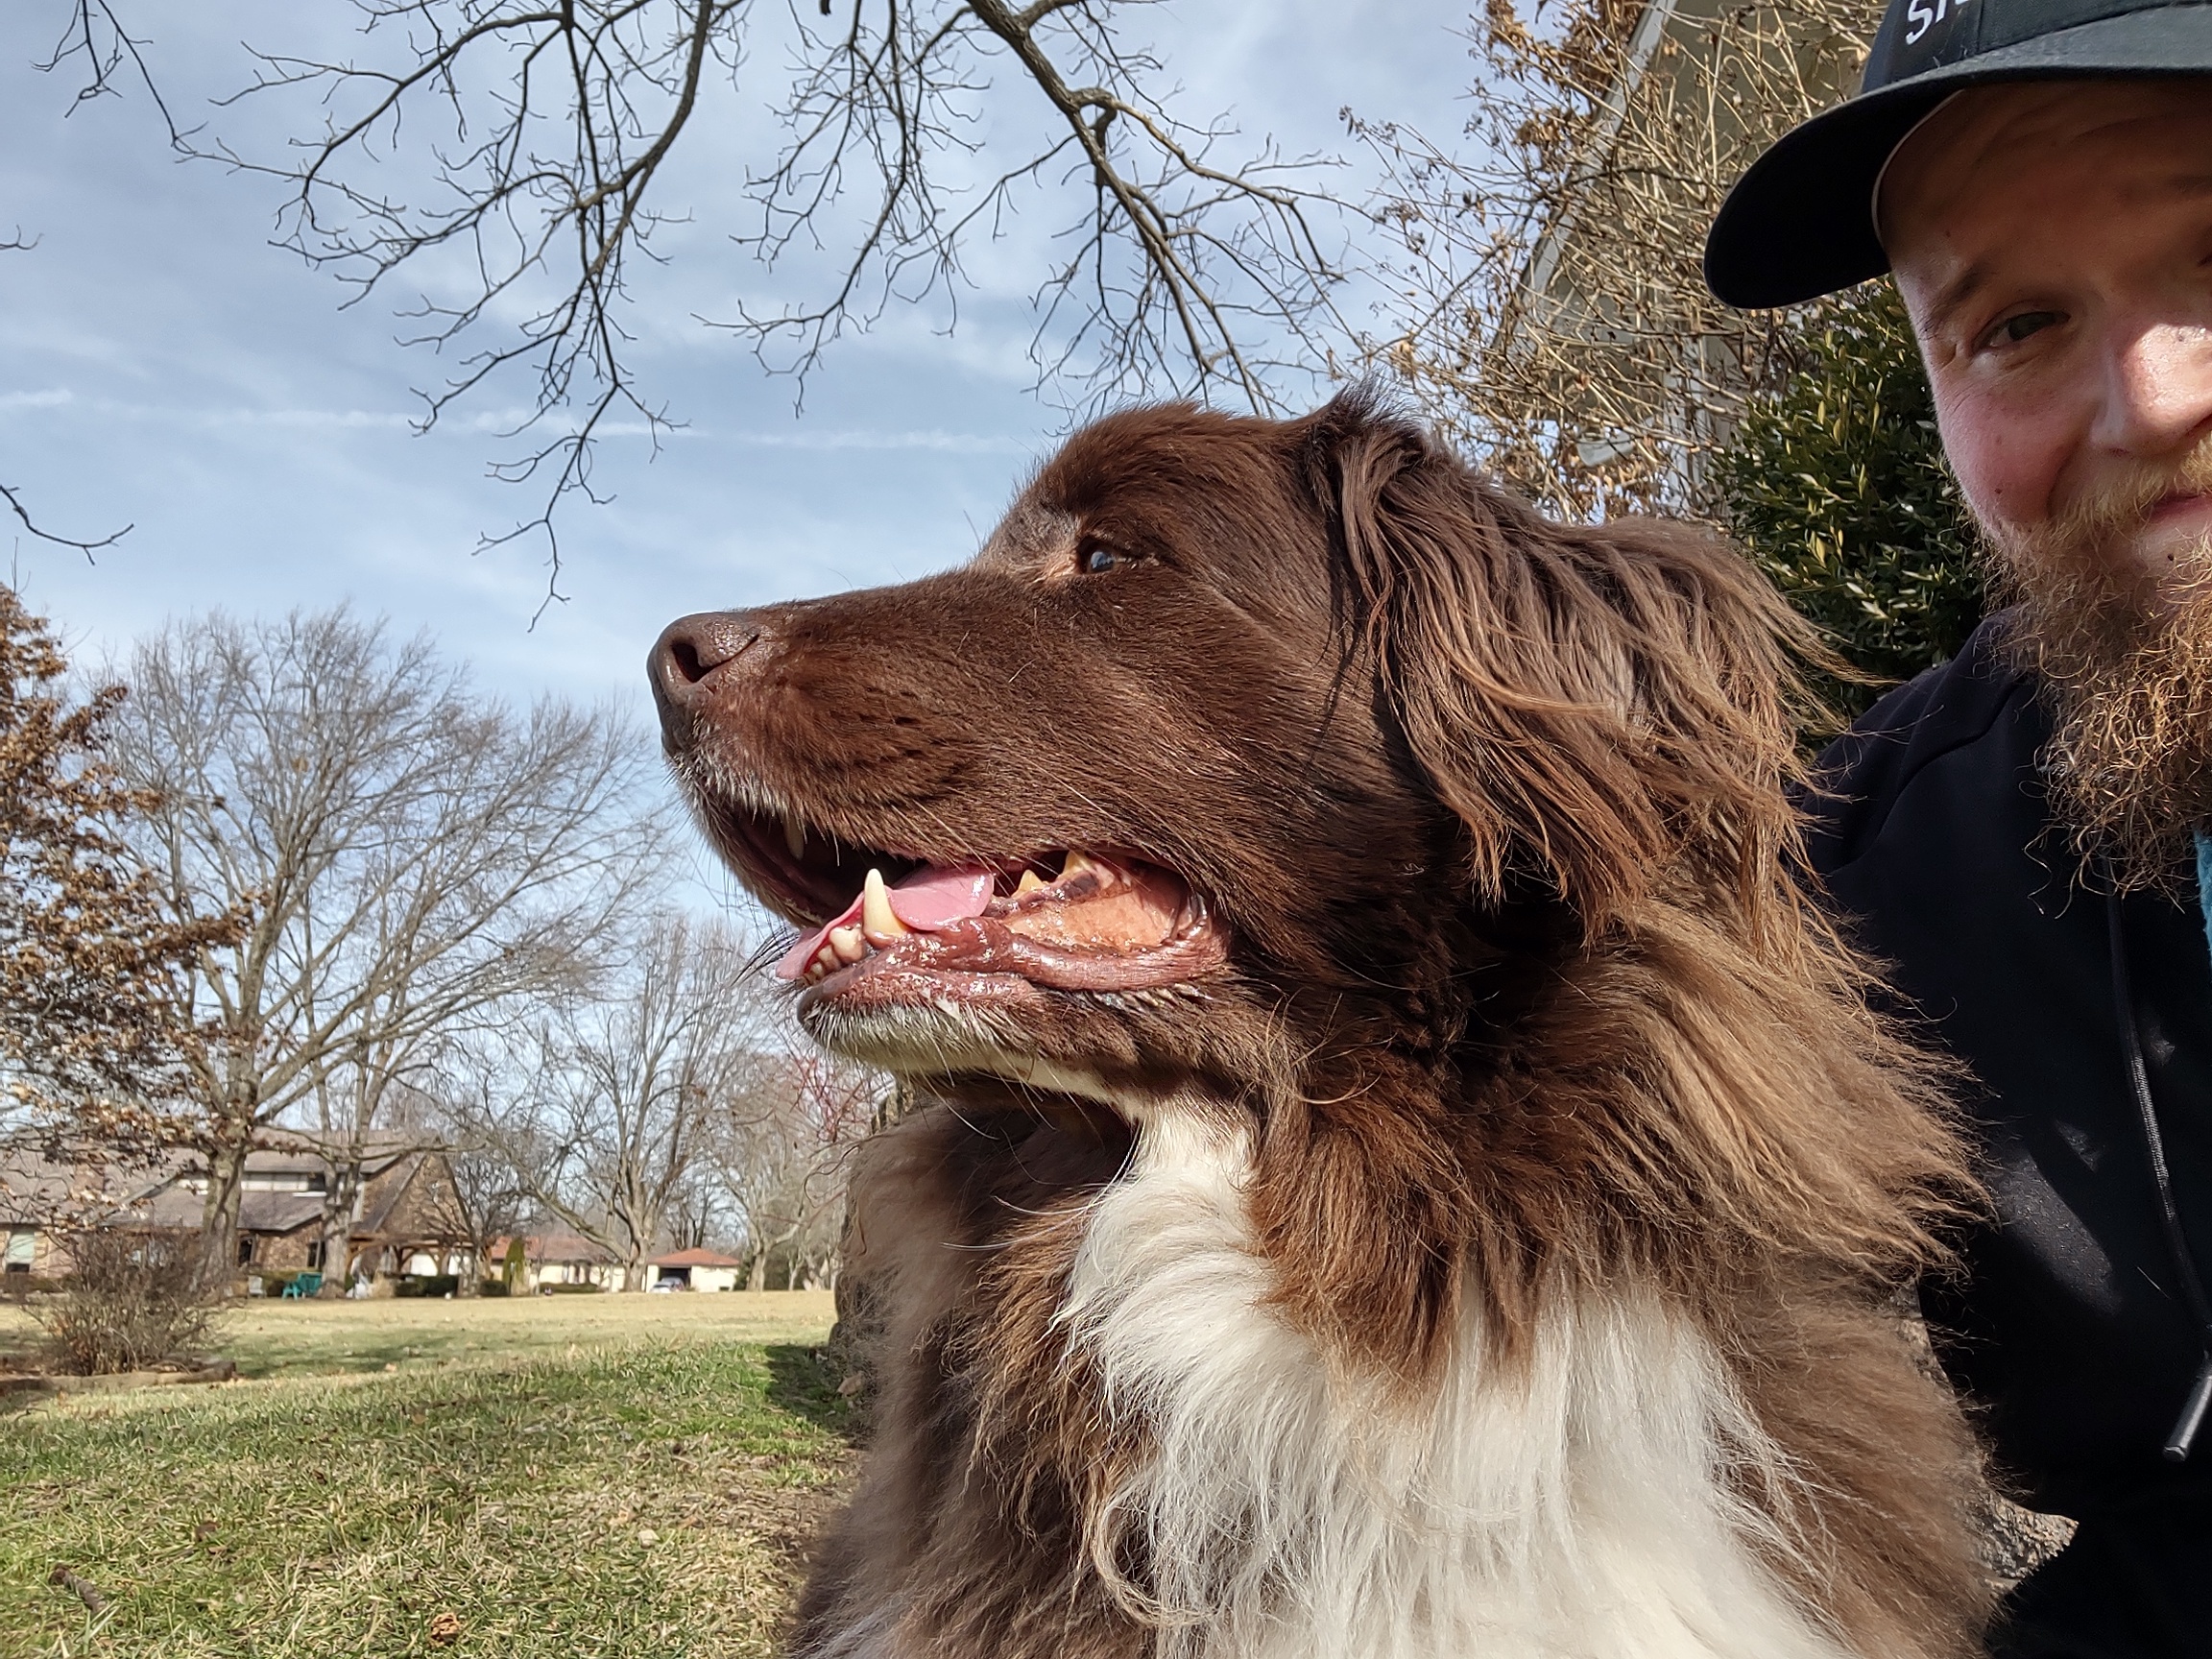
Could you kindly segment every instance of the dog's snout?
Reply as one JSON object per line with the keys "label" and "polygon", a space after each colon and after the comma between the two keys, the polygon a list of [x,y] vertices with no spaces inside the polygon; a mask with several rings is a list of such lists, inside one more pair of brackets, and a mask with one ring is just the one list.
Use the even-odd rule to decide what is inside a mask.
{"label": "dog's snout", "polygon": [[664,630],[649,655],[648,674],[666,741],[670,749],[682,749],[692,740],[698,716],[728,668],[759,644],[765,631],[760,622],[746,612],[697,613],[681,618]]}

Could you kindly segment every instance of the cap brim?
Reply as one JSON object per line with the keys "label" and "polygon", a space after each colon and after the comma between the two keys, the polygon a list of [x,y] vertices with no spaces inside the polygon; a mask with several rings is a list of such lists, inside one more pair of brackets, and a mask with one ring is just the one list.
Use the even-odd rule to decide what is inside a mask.
{"label": "cap brim", "polygon": [[1920,121],[1954,92],[1973,84],[2019,80],[2185,75],[2212,70],[2212,4],[2159,7],[2078,25],[1967,58],[1843,104],[1791,131],[1760,156],[1725,200],[1707,240],[1703,267],[1709,287],[1722,301],[1744,309],[1793,305],[1887,272],[1890,262],[1875,232],[1874,189],[1891,153]]}

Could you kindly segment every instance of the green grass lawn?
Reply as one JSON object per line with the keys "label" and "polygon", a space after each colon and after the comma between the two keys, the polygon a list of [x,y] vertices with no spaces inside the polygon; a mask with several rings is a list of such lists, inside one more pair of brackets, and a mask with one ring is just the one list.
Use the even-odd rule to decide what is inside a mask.
{"label": "green grass lawn", "polygon": [[[551,1297],[477,1303],[320,1303],[256,1306],[232,1317],[221,1345],[252,1382],[66,1397],[0,1419],[0,1654],[157,1659],[431,1654],[510,1659],[767,1654],[786,1610],[805,1539],[837,1497],[851,1464],[841,1404],[811,1352],[830,1323],[826,1295]],[[107,1598],[98,1615],[48,1577],[65,1565]]]}

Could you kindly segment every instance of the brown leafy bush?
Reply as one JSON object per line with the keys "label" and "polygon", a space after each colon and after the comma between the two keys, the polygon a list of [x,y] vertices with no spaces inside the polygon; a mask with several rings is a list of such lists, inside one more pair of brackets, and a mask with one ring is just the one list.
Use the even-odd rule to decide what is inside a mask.
{"label": "brown leafy bush", "polygon": [[220,1288],[201,1269],[196,1235],[101,1230],[78,1232],[67,1240],[73,1268],[60,1294],[33,1305],[30,1311],[45,1332],[50,1361],[56,1370],[77,1375],[97,1375],[160,1367],[193,1357],[212,1333]]}

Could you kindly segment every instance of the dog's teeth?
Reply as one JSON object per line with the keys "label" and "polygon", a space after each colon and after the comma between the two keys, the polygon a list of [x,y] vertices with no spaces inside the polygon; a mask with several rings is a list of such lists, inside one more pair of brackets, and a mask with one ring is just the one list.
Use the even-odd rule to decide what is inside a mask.
{"label": "dog's teeth", "polygon": [[1094,875],[1102,882],[1109,880],[1112,873],[1106,867],[1097,863],[1081,851],[1072,850],[1068,853],[1064,866],[1058,878],[1063,883],[1081,874],[1088,873]]}
{"label": "dog's teeth", "polygon": [[1025,869],[1019,880],[1013,896],[1018,899],[1031,892],[1044,889],[1047,883],[1032,869]]}
{"label": "dog's teeth", "polygon": [[861,929],[870,943],[879,946],[887,945],[911,930],[898,918],[889,899],[887,887],[878,870],[871,868],[865,876],[862,898]]}
{"label": "dog's teeth", "polygon": [[958,1018],[960,1013],[958,1006],[947,998],[935,998],[932,1005],[942,1014],[950,1018]]}
{"label": "dog's teeth", "polygon": [[832,930],[829,936],[829,944],[839,961],[846,964],[856,963],[867,953],[867,944],[861,928],[847,926]]}
{"label": "dog's teeth", "polygon": [[806,831],[800,822],[786,815],[782,822],[783,832],[785,843],[794,860],[802,860],[805,855],[806,841]]}

